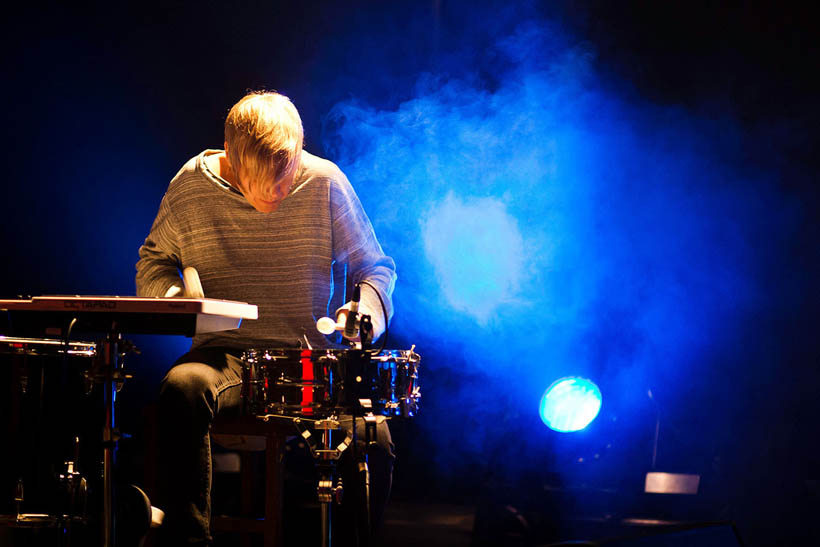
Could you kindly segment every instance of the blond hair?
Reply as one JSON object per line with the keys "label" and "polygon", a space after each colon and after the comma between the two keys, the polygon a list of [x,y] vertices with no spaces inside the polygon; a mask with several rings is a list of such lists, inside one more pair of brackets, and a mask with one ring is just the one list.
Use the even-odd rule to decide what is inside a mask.
{"label": "blond hair", "polygon": [[228,160],[236,173],[241,178],[249,181],[278,180],[296,168],[299,164],[303,143],[303,128],[300,116],[292,102],[285,96],[275,92],[253,92],[246,95],[231,108],[225,122],[225,138]]}

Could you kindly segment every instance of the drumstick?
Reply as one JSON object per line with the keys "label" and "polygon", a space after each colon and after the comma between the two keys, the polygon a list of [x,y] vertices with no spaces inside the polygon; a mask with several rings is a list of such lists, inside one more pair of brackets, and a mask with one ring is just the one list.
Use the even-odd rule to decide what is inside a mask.
{"label": "drumstick", "polygon": [[197,270],[192,267],[186,267],[183,271],[183,280],[185,287],[185,296],[191,298],[204,298],[204,293]]}

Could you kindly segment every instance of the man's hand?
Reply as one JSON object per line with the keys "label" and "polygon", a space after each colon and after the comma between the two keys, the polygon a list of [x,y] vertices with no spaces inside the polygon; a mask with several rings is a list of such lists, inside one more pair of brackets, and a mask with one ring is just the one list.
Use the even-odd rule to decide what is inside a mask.
{"label": "man's hand", "polygon": [[183,277],[184,289],[176,285],[171,285],[164,295],[165,299],[179,296],[187,298],[204,298],[204,294],[197,270],[192,267],[188,267],[183,270]]}
{"label": "man's hand", "polygon": [[182,288],[176,285],[172,285],[166,292],[164,295],[165,298],[171,298],[177,296],[178,296],[183,292]]}
{"label": "man's hand", "polygon": [[[351,307],[352,302],[348,302],[336,311],[336,321],[337,325],[342,327],[342,332],[346,326]],[[360,330],[357,323],[355,331],[355,336],[352,338],[346,338],[353,342],[360,342]]]}

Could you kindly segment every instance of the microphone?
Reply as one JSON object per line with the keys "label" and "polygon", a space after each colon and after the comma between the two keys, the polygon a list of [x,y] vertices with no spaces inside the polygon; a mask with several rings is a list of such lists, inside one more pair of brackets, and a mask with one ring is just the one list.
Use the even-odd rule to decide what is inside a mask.
{"label": "microphone", "polygon": [[361,293],[360,285],[358,283],[354,285],[353,293],[343,333],[343,336],[348,339],[355,338],[358,328],[358,312]]}
{"label": "microphone", "polygon": [[346,320],[343,322],[338,322],[332,318],[328,317],[322,317],[316,321],[316,327],[319,332],[325,335],[330,335],[337,331],[342,331],[343,337],[350,340],[356,337],[359,333],[360,325],[359,311],[360,296],[361,294],[360,285],[356,284],[354,287],[352,299],[350,303],[350,308],[347,312]]}

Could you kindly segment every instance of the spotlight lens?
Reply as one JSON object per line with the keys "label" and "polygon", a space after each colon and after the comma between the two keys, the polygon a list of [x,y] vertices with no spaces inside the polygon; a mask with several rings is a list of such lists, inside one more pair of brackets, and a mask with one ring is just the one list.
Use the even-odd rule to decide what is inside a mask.
{"label": "spotlight lens", "polygon": [[600,389],[590,380],[577,377],[565,377],[554,382],[545,392],[540,401],[540,416],[543,422],[550,428],[559,432],[573,432],[581,430],[588,426],[596,417],[600,409],[602,401]]}

